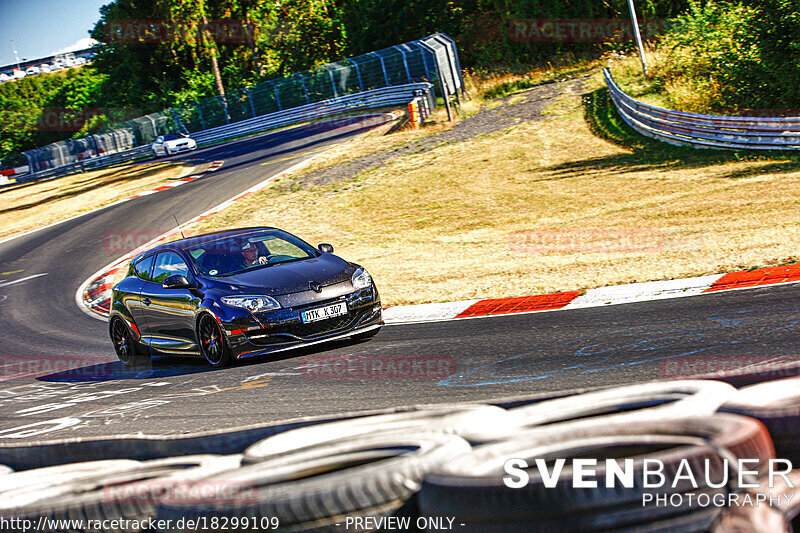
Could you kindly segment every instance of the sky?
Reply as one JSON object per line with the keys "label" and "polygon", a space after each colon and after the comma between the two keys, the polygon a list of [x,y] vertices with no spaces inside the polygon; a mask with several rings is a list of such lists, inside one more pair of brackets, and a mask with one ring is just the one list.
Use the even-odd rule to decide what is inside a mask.
{"label": "sky", "polygon": [[11,39],[13,38],[20,60],[44,57],[69,49],[84,48],[82,40],[88,39],[88,33],[99,19],[99,8],[112,0],[0,0],[0,65],[6,65],[15,62]]}

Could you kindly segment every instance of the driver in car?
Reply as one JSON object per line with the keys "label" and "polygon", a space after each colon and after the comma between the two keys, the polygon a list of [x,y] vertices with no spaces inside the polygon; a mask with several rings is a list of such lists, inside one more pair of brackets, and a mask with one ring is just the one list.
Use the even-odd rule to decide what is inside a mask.
{"label": "driver in car", "polygon": [[242,247],[242,256],[244,260],[244,267],[246,268],[258,264],[267,264],[268,258],[260,255],[256,245],[253,243],[247,242]]}

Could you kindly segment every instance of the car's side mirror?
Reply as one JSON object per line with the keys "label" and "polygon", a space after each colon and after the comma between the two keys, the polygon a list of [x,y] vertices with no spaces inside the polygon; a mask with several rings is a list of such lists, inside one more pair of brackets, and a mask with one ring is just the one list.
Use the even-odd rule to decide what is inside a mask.
{"label": "car's side mirror", "polygon": [[163,288],[167,289],[190,288],[194,288],[194,285],[190,283],[186,277],[180,274],[176,274],[168,277],[164,281],[162,285]]}
{"label": "car's side mirror", "polygon": [[327,253],[333,253],[334,249],[332,245],[330,244],[325,243],[321,243],[320,245],[319,243],[318,249],[320,252]]}

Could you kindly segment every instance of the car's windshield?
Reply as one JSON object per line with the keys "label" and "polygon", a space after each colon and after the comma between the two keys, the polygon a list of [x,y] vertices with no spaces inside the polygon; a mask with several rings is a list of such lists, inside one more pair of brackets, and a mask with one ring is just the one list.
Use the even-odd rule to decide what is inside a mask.
{"label": "car's windshield", "polygon": [[227,276],[251,270],[314,257],[318,255],[314,248],[300,239],[280,230],[265,230],[249,232],[233,236],[210,236],[207,240],[186,249],[194,264],[196,270],[200,275],[214,277]]}
{"label": "car's windshield", "polygon": [[175,140],[182,138],[182,136],[177,134],[167,134],[163,136],[164,141]]}

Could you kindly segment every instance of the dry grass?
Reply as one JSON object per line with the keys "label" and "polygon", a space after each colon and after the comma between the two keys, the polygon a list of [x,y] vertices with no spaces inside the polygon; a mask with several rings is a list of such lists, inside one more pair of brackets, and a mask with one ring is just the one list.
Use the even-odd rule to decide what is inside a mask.
{"label": "dry grass", "polygon": [[[350,138],[343,142],[318,154],[303,167],[303,173],[309,173],[353,160],[357,158],[383,150],[389,150],[401,148],[418,139],[451,128],[453,124],[446,121],[446,111],[440,108],[430,117],[424,128],[414,129],[407,127],[386,135],[393,125],[383,126]],[[404,110],[396,110],[397,114]]]}
{"label": "dry grass", "polygon": [[181,174],[183,167],[174,163],[157,163],[155,164],[126,166],[83,173],[43,182],[16,185],[0,189],[0,238],[6,238],[57,222],[85,212],[99,208],[118,200],[157,186],[177,177]]}
{"label": "dry grass", "polygon": [[[685,277],[785,261],[796,254],[800,228],[796,215],[800,196],[800,170],[794,161],[664,162],[652,163],[592,135],[582,117],[580,99],[576,94],[559,102],[544,121],[524,123],[510,130],[394,160],[384,167],[365,173],[346,183],[293,192],[263,191],[210,218],[192,232],[259,224],[280,226],[314,243],[331,241],[342,256],[367,266],[377,282],[386,305],[534,294],[640,281]],[[596,75],[592,87],[601,83]]]}
{"label": "dry grass", "polygon": [[719,114],[732,114],[718,108],[721,100],[721,87],[712,79],[691,79],[681,72],[677,72],[665,50],[648,46],[646,52],[649,76],[644,76],[638,55],[622,56],[611,54],[604,61],[611,70],[616,82],[624,91],[643,102],[674,110],[697,113]]}

